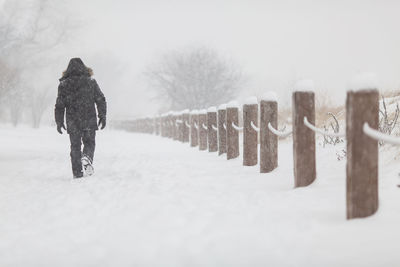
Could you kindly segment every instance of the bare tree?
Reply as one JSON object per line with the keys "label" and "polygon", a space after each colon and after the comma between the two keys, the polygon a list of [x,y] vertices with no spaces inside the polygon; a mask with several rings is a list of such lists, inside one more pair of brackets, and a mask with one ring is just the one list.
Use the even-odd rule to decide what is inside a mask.
{"label": "bare tree", "polygon": [[[30,108],[30,113],[34,116],[33,125],[37,126],[40,119],[34,117],[43,114],[42,107],[38,102],[48,107],[49,103],[45,102],[41,99],[35,99],[43,97],[44,93],[41,90],[38,96],[32,94],[36,85],[32,83],[32,72],[40,73],[51,64],[47,54],[66,41],[69,33],[74,27],[68,13],[60,9],[65,1],[35,0],[13,1],[15,0],[5,0],[0,9],[2,13],[0,18],[0,101],[7,107],[12,121],[15,126],[18,123],[23,109]],[[32,103],[25,103],[24,100],[28,100],[27,95]],[[49,87],[42,87],[49,91]],[[39,79],[36,83],[40,83]]]}
{"label": "bare tree", "polygon": [[42,117],[45,111],[49,108],[50,98],[49,90],[46,89],[48,88],[40,88],[42,89],[37,89],[32,91],[29,98],[30,98],[29,105],[31,113],[32,123],[33,128],[39,128]]}
{"label": "bare tree", "polygon": [[4,62],[0,59],[0,100],[2,100],[6,95],[10,93],[10,91],[14,88],[18,81],[18,71],[17,69],[10,66]]}
{"label": "bare tree", "polygon": [[173,51],[164,55],[157,64],[151,66],[145,74],[151,87],[156,90],[157,98],[168,104],[168,108],[176,110],[190,108],[202,108],[223,103],[228,101],[235,97],[238,92],[243,81],[241,71],[236,65],[220,56],[216,51],[207,48],[201,47],[200,48],[188,49],[180,51]]}

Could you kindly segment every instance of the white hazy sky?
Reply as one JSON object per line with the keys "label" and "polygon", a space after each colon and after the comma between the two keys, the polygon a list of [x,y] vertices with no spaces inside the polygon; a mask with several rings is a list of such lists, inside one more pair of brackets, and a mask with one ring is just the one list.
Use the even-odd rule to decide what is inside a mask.
{"label": "white hazy sky", "polygon": [[86,0],[71,0],[68,4],[81,21],[80,33],[71,38],[70,46],[65,51],[65,57],[60,58],[60,69],[65,68],[69,57],[79,56],[95,69],[96,77],[109,99],[112,115],[117,116],[140,116],[157,112],[157,103],[151,101],[151,95],[142,75],[147,65],[157,60],[159,55],[166,51],[188,46],[203,45],[214,48],[222,54],[234,60],[242,66],[249,79],[241,95],[244,98],[251,95],[260,95],[267,90],[276,90],[283,105],[289,102],[290,89],[297,79],[310,78],[314,80],[318,91],[330,93],[336,102],[341,103],[345,100],[346,85],[353,75],[362,72],[375,72],[378,76],[383,90],[400,89],[400,1],[392,0],[313,0],[275,0],[219,0],[209,1],[177,0],[173,1],[159,0]]}

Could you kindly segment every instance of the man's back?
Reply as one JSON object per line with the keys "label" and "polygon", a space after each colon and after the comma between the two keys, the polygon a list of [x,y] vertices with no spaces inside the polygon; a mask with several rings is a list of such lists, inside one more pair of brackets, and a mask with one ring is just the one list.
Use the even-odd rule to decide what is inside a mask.
{"label": "man's back", "polygon": [[97,106],[99,118],[105,117],[106,111],[106,105],[105,98],[96,81],[90,77],[91,73],[80,61],[71,61],[70,65],[61,79],[58,91],[58,96],[56,104],[56,120],[60,121],[64,114],[64,110],[66,110],[66,120],[68,133],[86,130],[98,130],[95,103]]}

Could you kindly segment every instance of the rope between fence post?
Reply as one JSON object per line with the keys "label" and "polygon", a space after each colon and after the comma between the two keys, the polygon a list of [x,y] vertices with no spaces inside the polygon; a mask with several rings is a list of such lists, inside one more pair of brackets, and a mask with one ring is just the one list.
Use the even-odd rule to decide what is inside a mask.
{"label": "rope between fence post", "polygon": [[202,127],[204,130],[208,130],[208,129],[204,124],[203,122]]}
{"label": "rope between fence post", "polygon": [[251,127],[255,130],[253,131],[259,132],[260,130],[260,128],[254,125],[253,121],[251,121]]}
{"label": "rope between fence post", "polygon": [[195,129],[199,130],[198,129],[198,126],[195,121],[194,125]]}
{"label": "rope between fence post", "polygon": [[307,118],[308,117],[304,117],[303,121],[305,126],[315,132],[320,134],[329,136],[334,137],[345,137],[345,134],[343,133],[330,133],[320,129],[316,127],[310,123],[309,122]]}
{"label": "rope between fence post", "polygon": [[226,128],[226,124],[224,122],[223,125],[224,130],[228,130]]}
{"label": "rope between fence post", "polygon": [[186,127],[191,128],[191,127],[186,120],[185,123]]}
{"label": "rope between fence post", "polygon": [[371,138],[376,140],[378,141],[382,141],[395,145],[400,145],[400,138],[395,138],[397,137],[390,136],[372,128],[371,128],[367,122],[365,122],[363,126],[363,130],[364,134],[365,134]]}
{"label": "rope between fence post", "polygon": [[218,129],[216,126],[212,125],[213,130],[217,131]]}
{"label": "rope between fence post", "polygon": [[280,137],[285,138],[292,134],[292,131],[284,132],[279,131],[272,126],[271,123],[268,123],[268,129],[274,134]]}
{"label": "rope between fence post", "polygon": [[236,125],[232,122],[232,126],[235,130],[240,131],[244,130],[243,129],[243,127],[240,127]]}

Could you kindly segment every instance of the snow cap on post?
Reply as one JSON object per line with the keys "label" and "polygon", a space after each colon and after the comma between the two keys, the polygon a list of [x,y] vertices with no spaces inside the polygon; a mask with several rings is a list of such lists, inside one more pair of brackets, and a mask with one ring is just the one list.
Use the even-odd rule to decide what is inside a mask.
{"label": "snow cap on post", "polygon": [[257,97],[253,96],[248,98],[247,98],[244,103],[246,105],[251,105],[258,104],[258,102]]}
{"label": "snow cap on post", "polygon": [[273,102],[277,102],[277,100],[278,98],[276,93],[272,91],[270,91],[266,92],[262,97],[262,100],[267,101]]}
{"label": "snow cap on post", "polygon": [[199,114],[207,114],[207,110],[205,109],[203,109],[199,111]]}
{"label": "snow cap on post", "polygon": [[207,111],[210,112],[216,112],[217,111],[216,107],[212,106],[213,107],[209,107]]}
{"label": "snow cap on post", "polygon": [[349,83],[348,88],[349,91],[354,91],[367,90],[378,89],[378,79],[376,74],[374,73],[362,73],[353,77]]}
{"label": "snow cap on post", "polygon": [[239,103],[236,101],[231,101],[227,104],[227,108],[239,108]]}
{"label": "snow cap on post", "polygon": [[189,113],[189,109],[186,109],[181,111],[182,114],[186,114]]}
{"label": "snow cap on post", "polygon": [[218,110],[225,110],[227,106],[226,104],[221,104],[218,108]]}
{"label": "snow cap on post", "polygon": [[314,91],[315,88],[313,80],[309,79],[303,79],[305,80],[300,80],[295,84],[294,91],[304,91],[302,92],[312,91],[310,92]]}
{"label": "snow cap on post", "polygon": [[199,113],[199,111],[195,109],[196,110],[192,110],[190,113],[190,114],[195,115]]}

